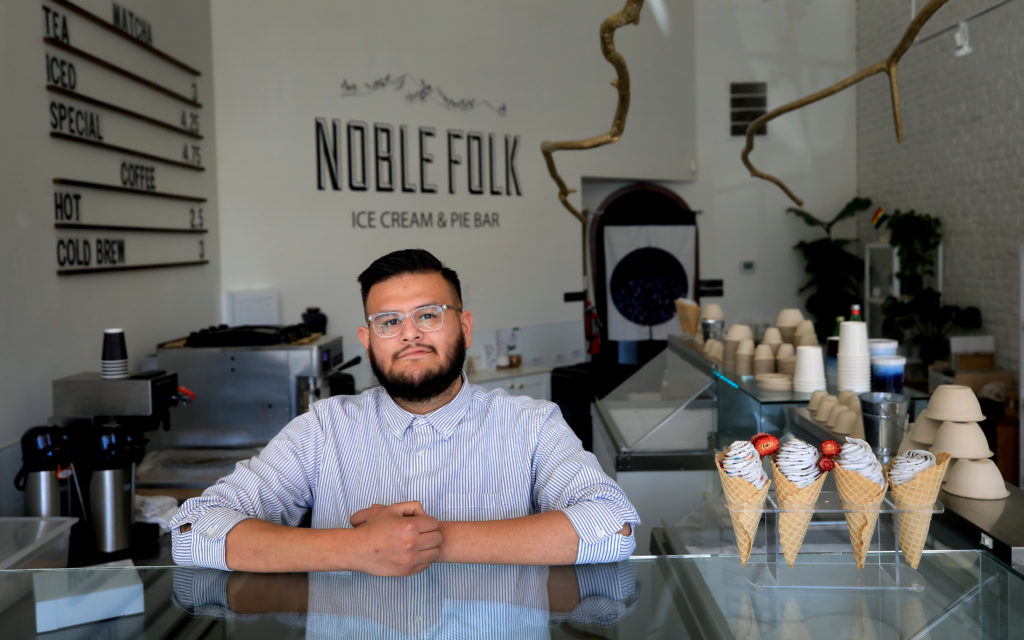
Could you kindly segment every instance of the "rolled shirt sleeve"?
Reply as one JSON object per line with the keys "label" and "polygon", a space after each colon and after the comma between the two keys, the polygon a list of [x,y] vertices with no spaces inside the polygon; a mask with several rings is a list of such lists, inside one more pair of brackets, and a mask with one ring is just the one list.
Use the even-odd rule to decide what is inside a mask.
{"label": "rolled shirt sleeve", "polygon": [[225,560],[225,542],[228,532],[242,520],[256,518],[278,524],[295,526],[312,506],[320,454],[324,439],[323,430],[314,411],[296,418],[255,457],[238,463],[234,471],[203,492],[201,496],[186,500],[171,520],[172,558],[178,565],[228,569]]}
{"label": "rolled shirt sleeve", "polygon": [[[615,562],[628,558],[635,549],[636,526],[640,524],[639,515],[621,488],[603,472],[595,456],[583,449],[579,440],[563,420],[557,406],[551,405],[554,409],[542,426],[537,448],[534,455],[535,499],[541,511],[560,510],[568,517],[579,537],[576,564]],[[619,533],[625,524],[630,524],[631,532],[627,537]]]}

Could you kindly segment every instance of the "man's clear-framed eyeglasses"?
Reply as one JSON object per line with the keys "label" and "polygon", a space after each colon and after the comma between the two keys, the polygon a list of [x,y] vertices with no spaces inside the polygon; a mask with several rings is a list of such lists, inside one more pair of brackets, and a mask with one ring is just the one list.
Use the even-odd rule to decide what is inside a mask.
{"label": "man's clear-framed eyeglasses", "polygon": [[421,331],[428,332],[439,331],[444,325],[444,312],[449,309],[461,312],[461,308],[443,304],[441,305],[427,305],[419,307],[405,314],[395,311],[380,312],[367,316],[367,320],[377,336],[383,338],[389,338],[398,335],[402,330],[406,319],[412,319],[415,324]]}

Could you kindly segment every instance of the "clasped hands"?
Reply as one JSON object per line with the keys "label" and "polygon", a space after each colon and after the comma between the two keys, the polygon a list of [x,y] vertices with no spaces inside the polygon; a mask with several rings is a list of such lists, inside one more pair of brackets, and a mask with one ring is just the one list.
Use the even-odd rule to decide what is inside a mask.
{"label": "clasped hands", "polygon": [[409,576],[423,571],[440,557],[442,538],[438,521],[426,513],[420,501],[408,501],[387,506],[376,504],[355,513],[350,517],[350,524],[364,535],[366,556],[362,560],[360,569],[372,574],[384,576]]}

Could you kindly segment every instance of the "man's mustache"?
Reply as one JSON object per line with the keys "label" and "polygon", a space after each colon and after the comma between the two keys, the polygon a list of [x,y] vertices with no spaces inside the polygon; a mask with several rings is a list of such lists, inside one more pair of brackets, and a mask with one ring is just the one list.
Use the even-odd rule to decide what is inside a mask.
{"label": "man's mustache", "polygon": [[409,345],[393,355],[393,359],[398,359],[402,356],[409,351],[419,349],[423,349],[427,350],[432,353],[436,353],[436,349],[430,345],[417,343],[415,344]]}

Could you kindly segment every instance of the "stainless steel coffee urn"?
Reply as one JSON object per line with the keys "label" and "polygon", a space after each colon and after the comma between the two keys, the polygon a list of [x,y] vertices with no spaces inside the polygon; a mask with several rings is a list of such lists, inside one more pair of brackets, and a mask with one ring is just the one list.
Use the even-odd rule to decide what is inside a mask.
{"label": "stainless steel coffee urn", "polygon": [[97,426],[82,433],[84,461],[90,471],[88,495],[89,517],[95,537],[97,551],[107,553],[123,550],[131,545],[134,519],[135,467],[142,459],[146,440],[136,430],[115,424]]}
{"label": "stainless steel coffee urn", "polygon": [[64,480],[70,476],[71,451],[67,431],[57,426],[37,426],[27,430],[21,440],[23,465],[15,477],[15,487],[25,492],[24,501],[24,511],[27,516],[38,517],[61,517],[61,496]]}

